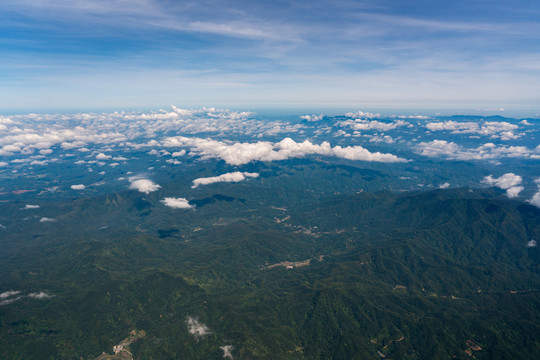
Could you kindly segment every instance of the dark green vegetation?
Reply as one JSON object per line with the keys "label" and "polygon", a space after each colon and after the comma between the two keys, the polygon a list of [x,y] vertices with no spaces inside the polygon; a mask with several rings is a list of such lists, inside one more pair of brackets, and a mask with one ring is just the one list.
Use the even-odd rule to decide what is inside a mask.
{"label": "dark green vegetation", "polygon": [[[1,206],[0,223],[7,227],[1,230],[0,291],[19,290],[21,295],[43,291],[55,297],[42,299],[28,297],[0,306],[0,348],[4,359],[93,359],[126,338],[132,329],[145,329],[147,336],[130,346],[135,359],[223,359],[222,345],[232,345],[234,359],[376,359],[382,356],[395,359],[428,359],[469,358],[466,349],[478,359],[535,359],[540,352],[540,252],[538,247],[527,247],[528,240],[540,238],[540,210],[487,191],[460,189],[397,194],[391,193],[323,194],[279,183],[290,175],[284,173],[269,186],[263,171],[260,183],[216,184],[196,190],[190,200],[196,209],[171,209],[160,203],[161,193],[142,194],[132,191],[64,202],[45,202],[37,210],[21,210],[23,203],[6,203]],[[331,168],[345,179],[384,177],[376,172],[344,167]],[[210,329],[210,334],[197,338],[188,332],[187,317],[195,318]],[[290,269],[280,266],[268,269],[269,264],[312,259],[309,265]],[[312,190],[325,180],[313,176]],[[56,221],[38,222],[42,215]],[[171,184],[161,191],[169,191],[179,185]],[[472,350],[469,340],[483,350]]]}

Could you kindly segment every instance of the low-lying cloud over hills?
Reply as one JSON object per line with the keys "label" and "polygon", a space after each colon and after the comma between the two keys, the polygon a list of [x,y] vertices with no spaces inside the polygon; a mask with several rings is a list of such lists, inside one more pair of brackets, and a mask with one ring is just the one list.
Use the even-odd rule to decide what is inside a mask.
{"label": "low-lying cloud over hills", "polygon": [[[322,159],[329,162],[349,161],[357,165],[372,164],[388,172],[397,179],[410,179],[412,174],[404,169],[422,168],[434,162],[442,168],[461,161],[474,163],[487,169],[482,175],[467,181],[463,173],[440,174],[441,178],[433,186],[450,183],[454,186],[469,186],[473,183],[487,185],[485,178],[490,174],[494,179],[512,172],[523,178],[520,186],[505,189],[510,197],[528,196],[532,205],[537,203],[531,196],[537,190],[534,180],[539,172],[534,162],[540,160],[539,123],[537,119],[518,119],[499,117],[384,114],[362,111],[351,112],[340,115],[329,114],[305,115],[268,119],[252,112],[212,108],[184,109],[172,105],[170,109],[142,112],[128,112],[12,115],[0,117],[0,171],[19,177],[36,171],[46,173],[47,169],[71,167],[74,174],[87,174],[88,180],[80,176],[64,177],[57,189],[61,191],[98,192],[100,187],[115,183],[120,178],[129,180],[128,188],[147,194],[157,191],[163,185],[155,182],[162,170],[173,166],[179,171],[192,162],[221,161],[230,167],[225,171],[202,178],[195,176],[191,179],[193,187],[218,182],[238,182],[254,176],[246,175],[254,172],[243,167],[259,162],[271,163],[294,159]],[[49,186],[43,185],[38,194],[48,193]],[[418,187],[426,182],[421,177],[414,180]],[[518,166],[517,162],[527,162],[527,166]]]}

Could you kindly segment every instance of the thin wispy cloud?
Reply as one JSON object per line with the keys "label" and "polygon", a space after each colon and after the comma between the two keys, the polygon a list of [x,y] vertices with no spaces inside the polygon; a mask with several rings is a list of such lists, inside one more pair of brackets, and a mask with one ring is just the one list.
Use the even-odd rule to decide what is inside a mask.
{"label": "thin wispy cloud", "polygon": [[55,296],[42,291],[28,293],[26,294],[21,291],[17,290],[11,290],[0,293],[0,306],[5,306],[17,302],[22,299],[27,298],[39,300],[47,300],[52,298]]}
{"label": "thin wispy cloud", "polygon": [[[368,2],[346,1],[335,2],[311,1],[308,7],[296,2],[199,1],[190,3],[154,0],[22,1],[7,0],[0,3],[0,17],[3,33],[13,35],[0,37],[6,44],[0,66],[8,76],[0,87],[9,90],[2,104],[14,108],[29,104],[34,106],[65,107],[126,105],[140,106],[138,99],[145,98],[149,107],[180,98],[192,104],[225,102],[239,104],[307,103],[312,105],[341,102],[346,103],[368,102],[389,103],[400,101],[415,105],[484,103],[509,103],[517,99],[530,106],[534,105],[532,94],[537,93],[540,76],[537,60],[540,50],[536,45],[540,32],[537,9],[531,2],[521,1],[513,7],[500,2],[484,6],[474,3],[404,3],[400,1]],[[12,31],[22,26],[26,32]]]}

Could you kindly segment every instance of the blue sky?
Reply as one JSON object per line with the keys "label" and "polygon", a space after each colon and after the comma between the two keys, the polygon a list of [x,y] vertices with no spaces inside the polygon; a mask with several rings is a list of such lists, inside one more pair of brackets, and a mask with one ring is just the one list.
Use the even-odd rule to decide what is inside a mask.
{"label": "blue sky", "polygon": [[540,4],[536,1],[401,1],[397,0],[359,1],[252,1],[92,0],[1,0],[0,6],[0,108],[3,112],[49,110],[152,108],[174,104],[182,106],[226,106],[246,108],[276,107],[331,108],[472,109],[490,111],[519,109],[538,113],[540,109]]}

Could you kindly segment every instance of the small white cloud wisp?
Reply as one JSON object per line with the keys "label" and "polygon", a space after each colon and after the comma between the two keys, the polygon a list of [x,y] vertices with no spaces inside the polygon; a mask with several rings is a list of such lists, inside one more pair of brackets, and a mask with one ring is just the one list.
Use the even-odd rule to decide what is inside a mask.
{"label": "small white cloud wisp", "polygon": [[240,182],[245,180],[248,178],[255,178],[260,177],[258,173],[241,172],[237,171],[238,172],[227,173],[214,177],[200,178],[193,180],[192,188],[196,188],[201,185],[206,185],[214,183],[223,182]]}

